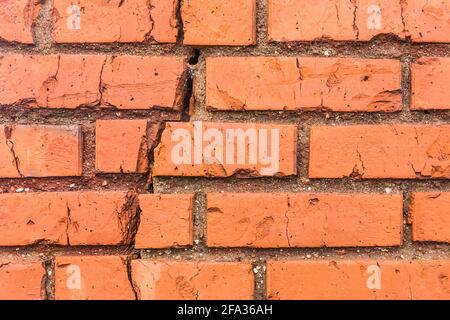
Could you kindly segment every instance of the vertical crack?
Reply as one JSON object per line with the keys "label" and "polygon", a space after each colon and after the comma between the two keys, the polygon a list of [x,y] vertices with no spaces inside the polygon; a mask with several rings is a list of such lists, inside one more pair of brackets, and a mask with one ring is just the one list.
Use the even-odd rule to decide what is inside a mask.
{"label": "vertical crack", "polygon": [[13,128],[9,126],[5,125],[4,128],[4,133],[6,142],[5,142],[13,158],[13,164],[15,167],[17,172],[20,177],[24,177],[25,176],[21,173],[20,166],[20,161],[15,151],[15,145],[13,141],[11,140],[13,131]]}
{"label": "vertical crack", "polygon": [[132,267],[131,263],[132,261],[132,257],[128,256],[124,262],[126,266],[128,279],[135,298],[135,300],[139,300],[139,296],[137,288],[135,286],[132,275]]}
{"label": "vertical crack", "polygon": [[183,0],[174,0],[178,2],[177,5],[177,12],[176,16],[178,24],[178,28],[177,41],[178,44],[182,45],[184,41],[184,23],[182,15],[182,10]]}

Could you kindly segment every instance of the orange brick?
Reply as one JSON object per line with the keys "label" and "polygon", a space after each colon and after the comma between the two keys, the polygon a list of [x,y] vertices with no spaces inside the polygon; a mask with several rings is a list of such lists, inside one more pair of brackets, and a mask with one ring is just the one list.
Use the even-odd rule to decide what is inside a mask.
{"label": "orange brick", "polygon": [[282,57],[217,57],[207,59],[207,79],[206,104],[210,109],[227,110],[304,110],[325,109],[333,111],[349,112],[362,111],[366,112],[381,111],[389,112],[402,110],[401,84],[401,67],[399,61],[382,59]]}
{"label": "orange brick", "polygon": [[425,241],[450,242],[450,217],[448,213],[450,206],[450,193],[442,192],[416,192],[412,194],[410,213],[410,223],[412,223],[412,237],[414,241]]}
{"label": "orange brick", "polygon": [[100,120],[96,122],[96,170],[105,173],[143,173],[148,171],[148,158],[149,146],[147,138],[150,128],[147,120]]}
{"label": "orange brick", "polygon": [[313,178],[341,178],[345,177],[364,178],[392,178],[405,179],[428,178],[450,178],[450,161],[447,156],[450,139],[450,126],[442,125],[408,125],[358,125],[330,127],[326,126],[313,126],[311,130],[310,147],[309,176]]}
{"label": "orange brick", "polygon": [[135,248],[163,248],[193,245],[193,195],[178,195],[144,194],[139,196],[139,205],[141,210],[140,217],[140,223],[138,231],[136,235]]}
{"label": "orange brick", "polygon": [[182,102],[186,63],[185,57],[171,57],[117,56],[115,57],[109,57],[102,74],[102,83],[103,91],[102,100],[104,104],[115,106],[121,109],[149,109],[154,107],[170,109],[175,109],[179,108]]}
{"label": "orange brick", "polygon": [[55,0],[53,10],[53,38],[58,43],[79,43],[136,42],[142,42],[151,38],[158,42],[176,42],[177,32],[177,21],[175,17],[177,2],[164,0],[152,0],[150,7],[148,0],[128,0],[124,1],[118,0],[109,1],[105,0]]}
{"label": "orange brick", "polygon": [[22,104],[30,107],[49,108],[74,108],[99,106],[111,106],[121,109],[147,109],[155,107],[172,109],[178,108],[181,103],[184,81],[185,59],[176,57],[159,57],[121,56],[116,57],[100,55],[33,55],[10,54],[0,57],[0,105],[11,105]]}
{"label": "orange brick", "polygon": [[128,278],[126,260],[124,257],[116,256],[64,256],[55,258],[55,300],[131,300],[135,299],[131,284]]}
{"label": "orange brick", "polygon": [[40,300],[44,298],[42,294],[42,282],[45,275],[45,271],[42,262],[34,262],[11,260],[7,260],[3,258],[0,258],[0,300]]}
{"label": "orange brick", "polygon": [[251,45],[256,43],[256,4],[255,0],[230,0],[226,1],[216,0],[189,0],[182,2],[182,16],[184,27],[184,44],[189,45]]}
{"label": "orange brick", "polygon": [[287,125],[223,123],[176,123],[168,122],[163,133],[160,144],[155,151],[155,164],[153,172],[154,176],[192,176],[227,177],[235,175],[252,176],[287,176],[296,174],[297,144],[297,126]]}
{"label": "orange brick", "polygon": [[258,193],[250,194],[220,193],[207,195],[207,244],[211,247],[247,247],[268,248],[291,247],[344,247],[367,246],[397,246],[402,244],[402,230],[403,224],[402,195],[324,194],[262,194]]}
{"label": "orange brick", "polygon": [[447,76],[450,71],[450,58],[421,58],[414,62],[411,67],[412,86],[411,107],[414,110],[441,109],[450,109],[450,105],[447,81]]}
{"label": "orange brick", "polygon": [[101,96],[99,89],[99,82],[102,65],[106,57],[83,55],[65,55],[61,56],[53,55],[34,55],[9,54],[0,57],[0,104],[10,105],[17,104],[25,104],[31,107],[54,108],[75,108],[81,106],[92,106],[99,103]]}
{"label": "orange brick", "polygon": [[367,260],[331,260],[329,261],[269,261],[267,267],[267,290],[269,299],[304,300],[323,300],[327,299],[336,300],[370,299],[383,300],[450,299],[450,263],[446,260],[415,260],[411,261]]}
{"label": "orange brick", "polygon": [[131,202],[126,205],[127,196],[125,192],[51,192],[47,193],[0,194],[0,246],[13,246],[28,245],[36,243],[67,245],[111,245],[130,244],[133,240],[133,234],[136,230],[135,221],[137,206]]}
{"label": "orange brick", "polygon": [[138,299],[143,300],[253,300],[254,280],[251,263],[196,262],[192,261],[140,260],[132,260],[132,279],[137,293]]}
{"label": "orange brick", "polygon": [[38,0],[2,0],[0,8],[0,40],[9,41],[29,44],[33,44],[32,26],[40,10],[40,5]]}
{"label": "orange brick", "polygon": [[443,0],[409,0],[404,2],[404,14],[403,12],[404,21],[408,36],[415,42],[450,42],[450,36],[449,32],[450,24],[450,2]]}
{"label": "orange brick", "polygon": [[79,126],[58,126],[36,125],[0,125],[0,161],[0,177],[7,178],[32,177],[80,176],[82,172],[82,143],[81,130]]}
{"label": "orange brick", "polygon": [[401,1],[381,0],[319,0],[315,1],[305,0],[269,0],[268,36],[271,41],[309,41],[323,39],[328,39],[342,41],[367,41],[380,34],[393,34],[400,37],[405,37],[402,19],[402,12]]}

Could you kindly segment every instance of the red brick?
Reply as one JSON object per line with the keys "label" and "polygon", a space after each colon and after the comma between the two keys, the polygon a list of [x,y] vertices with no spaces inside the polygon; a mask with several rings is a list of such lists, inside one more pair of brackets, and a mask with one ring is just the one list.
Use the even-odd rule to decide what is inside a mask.
{"label": "red brick", "polygon": [[80,107],[111,106],[120,109],[147,109],[155,107],[174,109],[180,106],[184,82],[185,59],[180,57],[156,57],[120,56],[116,57],[100,55],[31,55],[11,54],[0,56],[0,104],[7,105],[23,104],[30,107],[51,108],[67,108],[71,109]]}
{"label": "red brick", "polygon": [[450,193],[444,192],[416,192],[412,194],[410,213],[410,223],[412,223],[412,237],[414,241],[421,241],[450,242],[450,217],[448,213],[450,206]]}
{"label": "red brick", "polygon": [[153,39],[158,42],[176,42],[177,32],[177,21],[175,17],[177,2],[164,0],[152,0],[150,7],[148,0],[128,0],[124,1],[118,0],[55,0],[53,12],[53,36],[56,43],[92,43],[125,42],[142,42],[148,39]]}
{"label": "red brick", "polygon": [[344,247],[367,246],[398,246],[402,244],[403,213],[401,195],[325,194],[262,194],[258,193],[252,194],[219,193],[207,195],[207,244],[211,247],[245,247],[268,248],[291,247]]}
{"label": "red brick", "polygon": [[[409,261],[403,260],[399,261],[379,260],[330,260],[328,261],[290,261],[268,262],[267,271],[267,290],[269,299],[306,300],[322,300],[326,299],[337,300],[370,299],[385,300],[450,299],[450,263],[446,260],[417,260]],[[376,283],[377,275],[380,281]]]}
{"label": "red brick", "polygon": [[40,10],[40,5],[38,0],[3,0],[0,7],[0,40],[7,41],[16,42],[29,44],[33,44],[32,26]]}
{"label": "red brick", "polygon": [[[296,174],[297,142],[297,127],[290,125],[221,123],[176,123],[168,122],[163,133],[160,144],[155,151],[155,165],[153,171],[154,176],[192,176],[225,177],[236,175],[241,176],[287,176]],[[219,150],[223,144],[223,157]],[[263,157],[266,148],[268,157]],[[227,134],[227,130],[235,130],[231,133]],[[202,137],[207,138],[202,143]],[[265,146],[264,140],[268,143]]]}
{"label": "red brick", "polygon": [[82,145],[81,128],[78,126],[58,126],[36,125],[0,125],[0,157],[3,161],[0,162],[0,177],[5,178],[34,177],[81,176],[82,171]]}
{"label": "red brick", "polygon": [[152,57],[142,56],[118,56],[114,57],[109,57],[102,74],[102,82],[101,84],[103,89],[102,102],[107,105],[111,105],[121,109],[148,109],[156,107],[170,109],[176,109],[180,107],[183,99],[184,76],[186,65],[186,59],[183,57],[160,57],[156,56]]}
{"label": "red brick", "polygon": [[25,104],[31,107],[52,108],[74,108],[82,106],[94,106],[100,102],[99,82],[101,70],[105,60],[105,56],[89,55],[31,55],[9,54],[0,57],[0,104],[10,105],[17,104]]}
{"label": "red brick", "polygon": [[[380,34],[393,34],[400,37],[405,37],[402,19],[402,12],[401,1],[381,0],[319,0],[315,1],[305,0],[269,0],[268,34],[269,40],[278,41],[309,41],[321,39],[356,41],[367,41]],[[379,20],[378,12],[382,13]]]}
{"label": "red brick", "polygon": [[44,298],[42,294],[42,288],[41,284],[45,274],[45,270],[41,262],[33,262],[13,260],[0,258],[0,300],[40,300]]}
{"label": "red brick", "polygon": [[0,246],[18,246],[38,243],[79,246],[84,245],[111,245],[130,244],[133,240],[133,234],[136,230],[135,221],[137,206],[130,201],[133,198],[127,198],[126,192],[51,192],[47,193],[0,194]]}
{"label": "red brick", "polygon": [[390,178],[405,179],[428,178],[450,178],[450,162],[449,158],[450,126],[442,125],[401,125],[358,125],[329,127],[325,126],[313,126],[311,130],[310,147],[309,176],[313,178],[341,178],[345,177],[364,178]]}
{"label": "red brick", "polygon": [[105,173],[143,173],[148,171],[148,157],[149,147],[147,138],[149,129],[147,120],[100,120],[96,122],[96,170]]}
{"label": "red brick", "polygon": [[132,260],[132,279],[137,293],[138,299],[143,300],[253,300],[254,279],[252,271],[252,267],[250,263],[198,262],[193,261],[143,260]]}
{"label": "red brick", "polygon": [[141,210],[139,228],[136,235],[135,248],[165,248],[183,246],[188,246],[193,244],[193,195],[180,195],[144,194],[139,196],[139,206]]}
{"label": "red brick", "polygon": [[230,0],[226,1],[216,0],[188,0],[182,2],[182,16],[184,27],[184,44],[189,45],[251,45],[256,43],[256,4],[255,0]]}
{"label": "red brick", "polygon": [[388,112],[401,110],[402,106],[401,85],[401,69],[400,62],[395,60],[379,59],[284,57],[217,57],[207,59],[207,79],[206,104],[210,109],[227,110],[306,110],[325,109],[335,111],[361,111],[365,112],[382,111]]}
{"label": "red brick", "polygon": [[416,110],[439,109],[450,109],[450,105],[447,81],[448,74],[450,71],[450,58],[421,58],[414,62],[411,67],[412,86],[411,105],[411,109]]}
{"label": "red brick", "polygon": [[408,36],[415,42],[450,42],[450,36],[449,32],[450,24],[450,3],[445,0],[409,0],[404,2],[404,11],[403,16]]}
{"label": "red brick", "polygon": [[127,273],[126,258],[118,256],[63,256],[55,258],[55,300],[134,300],[135,298]]}

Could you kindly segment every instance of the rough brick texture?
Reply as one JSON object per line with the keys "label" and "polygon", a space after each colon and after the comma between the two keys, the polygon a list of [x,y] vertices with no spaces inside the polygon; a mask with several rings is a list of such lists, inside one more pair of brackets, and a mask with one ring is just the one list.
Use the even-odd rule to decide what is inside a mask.
{"label": "rough brick texture", "polygon": [[287,57],[281,58],[255,57],[223,58],[207,58],[207,106],[212,109],[225,110],[316,110],[325,109],[333,111],[400,111],[402,104],[400,85],[401,79],[400,61],[390,60],[339,58],[303,58]]}
{"label": "rough brick texture", "polygon": [[53,36],[55,41],[59,43],[94,43],[117,42],[141,42],[152,39],[162,43],[172,43],[176,41],[177,33],[177,23],[176,14],[177,2],[168,0],[152,0],[151,6],[147,0],[127,0],[123,1],[117,0],[110,1],[100,0],[55,0],[53,11]]}
{"label": "rough brick texture", "polygon": [[417,192],[412,194],[410,213],[410,223],[412,223],[412,237],[414,241],[421,241],[450,242],[450,218],[448,214],[448,209],[450,205],[450,194],[445,192]]}
{"label": "rough brick texture", "polygon": [[0,300],[157,299],[450,299],[450,96],[448,88],[450,69],[450,0],[0,0]]}
{"label": "rough brick texture", "polygon": [[150,194],[139,196],[139,205],[141,210],[140,217],[140,224],[136,236],[135,246],[138,248],[164,248],[184,246],[188,246],[193,244],[193,195],[163,195]]}
{"label": "rough brick texture", "polygon": [[251,45],[255,43],[256,39],[256,14],[255,10],[256,4],[255,0],[230,0],[226,1],[216,0],[210,0],[206,1],[200,0],[184,0],[182,7],[182,15],[184,30],[184,44],[189,45]]}
{"label": "rough brick texture", "polygon": [[0,293],[0,300],[39,300],[44,298],[42,288],[42,284],[45,271],[42,262],[31,262],[20,260],[19,261],[0,258],[0,284],[1,288]]}
{"label": "rough brick texture", "polygon": [[109,106],[121,109],[146,109],[154,107],[167,108],[179,108],[181,91],[180,87],[183,83],[185,63],[183,58],[173,57],[156,57],[85,55],[31,55],[9,54],[0,56],[0,105],[15,105],[24,103],[31,107],[48,108],[64,108],[71,109],[79,107]]}
{"label": "rough brick texture", "polygon": [[229,300],[246,300],[253,299],[253,276],[251,264],[242,262],[230,263],[206,262],[151,260],[132,260],[132,274],[134,286],[139,300],[159,300],[163,299],[188,300],[216,300],[220,299]]}
{"label": "rough brick texture", "polygon": [[148,170],[149,163],[148,159],[149,145],[148,136],[155,133],[154,128],[151,128],[146,120],[101,120],[96,122],[96,168],[99,172],[110,173],[142,173]]}
{"label": "rough brick texture", "polygon": [[0,125],[0,157],[2,160],[0,163],[0,178],[33,177],[81,176],[82,172],[82,146],[81,127],[75,126],[22,125],[8,124],[6,125]]}
{"label": "rough brick texture", "polygon": [[[202,123],[167,123],[161,139],[161,143],[155,151],[155,159],[154,176],[196,176],[225,177],[242,174],[252,176],[287,176],[296,174],[296,153],[297,131],[295,126],[285,125],[244,124]],[[261,158],[261,153],[265,151],[266,156]]]}
{"label": "rough brick texture", "polygon": [[128,278],[126,260],[124,257],[116,256],[61,256],[55,258],[55,299],[60,300],[130,300],[135,298],[131,284]]}
{"label": "rough brick texture", "polygon": [[[450,127],[443,125],[355,125],[335,127],[316,126],[311,129],[310,146],[311,150],[309,172],[311,178],[341,178],[345,177],[372,178],[396,178],[400,179],[431,178],[450,178],[450,163],[448,157],[448,144],[450,140]],[[337,144],[340,148],[334,148]]]}
{"label": "rough brick texture", "polygon": [[436,0],[432,1],[422,0],[354,0],[350,1],[344,0],[319,0],[315,1],[303,0],[269,0],[268,36],[271,41],[302,41],[325,40],[350,41],[368,41],[377,36],[389,34],[403,39],[408,38],[415,42],[450,42],[449,30],[450,4],[446,1]]}
{"label": "rough brick texture", "polygon": [[12,194],[0,194],[0,246],[19,246],[39,243],[65,245],[110,245],[127,244],[131,242],[135,228],[136,205],[132,203],[132,197],[128,197],[126,192],[50,192],[46,193]]}
{"label": "rough brick texture", "polygon": [[385,246],[396,246],[401,245],[403,219],[402,214],[402,196],[396,195],[303,194],[226,194],[207,194],[207,242],[210,247],[254,247],[265,248],[288,247],[326,247]]}
{"label": "rough brick texture", "polygon": [[303,300],[320,299],[406,299],[450,299],[449,283],[450,263],[445,260],[415,260],[411,261],[367,260],[329,260],[327,261],[299,261],[279,262],[269,261],[267,271],[268,299],[299,299]]}
{"label": "rough brick texture", "polygon": [[412,86],[411,108],[414,110],[441,109],[450,109],[450,104],[448,100],[447,74],[450,72],[450,59],[446,58],[422,58],[417,60],[413,63],[411,68]]}
{"label": "rough brick texture", "polygon": [[40,10],[40,5],[38,0],[3,0],[0,7],[0,40],[29,44],[33,44],[33,31],[32,33],[33,24]]}

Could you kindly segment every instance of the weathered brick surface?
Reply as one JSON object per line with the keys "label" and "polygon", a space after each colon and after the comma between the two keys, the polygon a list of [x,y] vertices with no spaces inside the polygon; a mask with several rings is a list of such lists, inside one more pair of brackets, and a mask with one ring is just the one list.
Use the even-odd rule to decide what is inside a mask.
{"label": "weathered brick surface", "polygon": [[446,260],[416,260],[410,261],[406,260],[394,261],[378,259],[380,260],[332,260],[310,261],[269,261],[267,271],[268,299],[298,299],[302,300],[321,299],[375,299],[379,300],[392,299],[449,299],[450,294],[448,278],[450,271],[450,263]]}
{"label": "weathered brick surface", "polygon": [[313,126],[311,130],[309,174],[310,178],[338,178],[349,177],[369,179],[374,178],[392,178],[405,179],[428,178],[449,178],[450,176],[447,146],[450,140],[450,127],[446,125],[406,125],[362,125],[340,126],[333,127],[329,126]]}
{"label": "weathered brick surface", "polygon": [[126,258],[118,256],[59,256],[55,258],[55,299],[60,300],[131,300],[135,298],[127,273]]}
{"label": "weathered brick surface", "polygon": [[172,195],[144,194],[139,196],[139,206],[141,210],[140,217],[140,224],[136,236],[135,246],[138,248],[164,248],[184,246],[188,246],[193,244],[193,195]]}
{"label": "weathered brick surface", "polygon": [[0,165],[0,178],[41,177],[74,176],[80,176],[82,173],[82,157],[81,153],[82,143],[81,130],[79,126],[59,126],[37,125],[0,125]]}
{"label": "weathered brick surface", "polygon": [[0,40],[7,41],[29,44],[33,44],[33,31],[32,33],[33,24],[40,11],[40,3],[36,0],[3,0],[0,7]]}
{"label": "weathered brick surface", "polygon": [[0,300],[39,300],[44,298],[42,288],[42,282],[45,272],[43,263],[39,262],[16,260],[12,260],[0,258]]}
{"label": "weathered brick surface", "polygon": [[448,100],[447,75],[450,70],[450,59],[446,58],[422,58],[417,60],[412,64],[411,71],[412,82],[411,107],[414,110],[441,109],[450,109],[450,104]]}
{"label": "weathered brick surface", "polygon": [[450,142],[448,75],[450,71],[450,0],[6,0],[0,0],[0,299],[314,299],[450,299],[449,270],[450,220],[449,216]]}
{"label": "weathered brick surface", "polygon": [[446,242],[450,242],[450,218],[448,214],[448,210],[450,205],[450,194],[446,192],[439,192],[416,192],[412,194],[410,212],[410,221],[412,224],[412,237],[414,241],[425,241]]}
{"label": "weathered brick surface", "polygon": [[402,208],[402,195],[325,194],[263,194],[255,193],[237,194],[226,193],[221,194],[207,194],[207,242],[210,247],[249,247],[266,248],[289,247],[343,247],[366,246],[399,246],[402,242],[403,213]]}
{"label": "weathered brick surface", "polygon": [[227,110],[318,110],[325,109],[333,111],[400,111],[402,106],[401,89],[401,70],[399,61],[382,59],[325,58],[287,57],[282,58],[264,57],[217,57],[207,59],[207,106],[212,109]]}
{"label": "weathered brick surface", "polygon": [[96,168],[99,172],[108,173],[143,173],[148,171],[149,161],[148,157],[149,147],[148,135],[152,134],[154,130],[146,120],[99,120],[96,124]]}
{"label": "weathered brick surface", "polygon": [[177,33],[177,20],[175,16],[177,2],[164,0],[153,0],[150,5],[147,0],[127,0],[123,1],[117,0],[112,1],[98,0],[55,0],[53,8],[53,36],[55,41],[59,43],[94,43],[117,42],[142,42],[149,39],[164,43],[172,43],[176,41]]}
{"label": "weathered brick surface", "polygon": [[[221,123],[199,123],[195,125],[191,123],[166,123],[166,127],[162,135],[161,143],[155,151],[155,166],[153,172],[155,176],[191,176],[226,177],[240,174],[254,176],[287,176],[296,174],[297,127],[288,125]],[[266,150],[267,157],[262,157],[260,153]],[[203,141],[205,131],[207,138]],[[222,152],[218,151],[223,144]]]}
{"label": "weathered brick surface", "polygon": [[256,4],[255,0],[230,0],[226,1],[214,0],[202,1],[204,0],[187,0],[182,2],[182,15],[184,30],[184,44],[189,45],[250,45],[255,44],[256,38]]}
{"label": "weathered brick surface", "polygon": [[163,300],[167,299],[184,300],[246,300],[253,299],[253,276],[251,264],[243,262],[227,263],[211,262],[176,261],[160,260],[132,260],[132,276],[138,299],[143,300]]}
{"label": "weathered brick surface", "polygon": [[415,42],[450,42],[449,30],[450,4],[446,1],[436,0],[432,1],[418,0],[393,1],[389,0],[356,0],[352,1],[342,0],[320,0],[312,2],[307,0],[269,0],[268,36],[271,41],[302,41],[325,40],[350,41],[368,41],[377,36],[389,34],[404,39],[408,38]]}
{"label": "weathered brick surface", "polygon": [[136,205],[127,204],[127,192],[48,192],[46,193],[11,194],[0,194],[0,246],[21,246],[39,243],[77,246],[84,245],[118,245],[131,243],[135,229]]}
{"label": "weathered brick surface", "polygon": [[33,55],[9,54],[0,56],[0,105],[12,105],[25,104],[31,107],[48,108],[64,108],[71,109],[79,107],[110,106],[120,109],[147,109],[156,107],[173,109],[178,108],[181,102],[182,89],[179,88],[183,83],[185,63],[184,58],[172,57],[147,57],[123,55],[119,56],[91,55]]}

